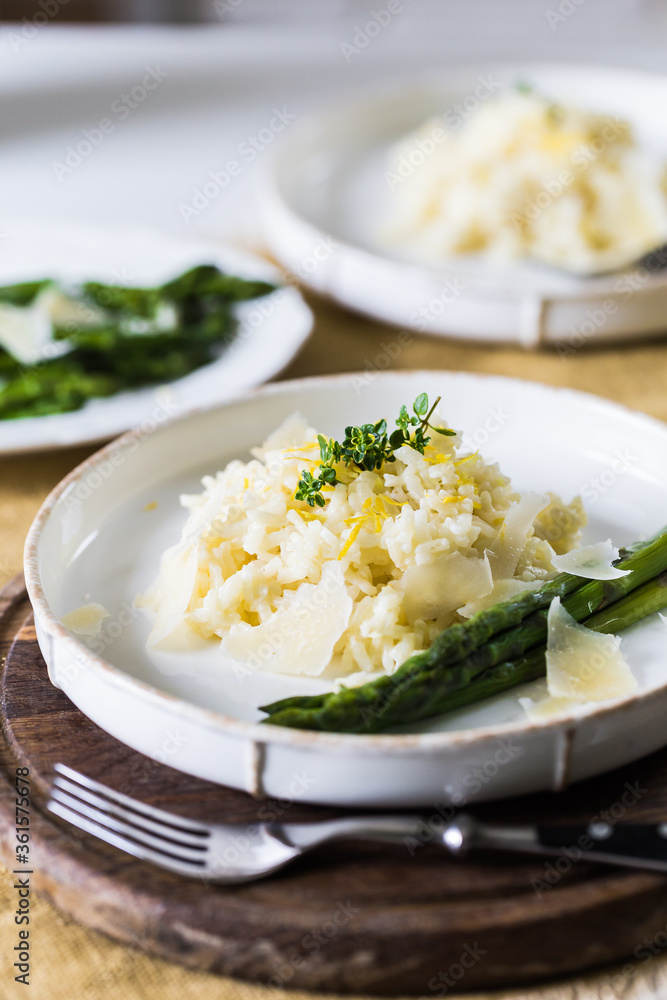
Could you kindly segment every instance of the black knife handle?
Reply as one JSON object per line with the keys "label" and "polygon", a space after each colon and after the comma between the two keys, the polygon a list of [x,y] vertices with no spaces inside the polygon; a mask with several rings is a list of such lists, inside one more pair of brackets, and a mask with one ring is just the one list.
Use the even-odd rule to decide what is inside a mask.
{"label": "black knife handle", "polygon": [[539,844],[555,854],[563,854],[573,860],[585,860],[588,855],[592,861],[601,861],[667,871],[667,824],[622,824],[614,825],[604,822],[595,822],[587,825],[573,826],[537,826]]}

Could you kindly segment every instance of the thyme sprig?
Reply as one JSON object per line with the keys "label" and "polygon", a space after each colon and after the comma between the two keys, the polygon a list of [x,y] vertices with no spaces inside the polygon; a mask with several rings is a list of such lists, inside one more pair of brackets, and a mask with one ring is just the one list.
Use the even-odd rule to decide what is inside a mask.
{"label": "thyme sprig", "polygon": [[396,422],[396,429],[389,435],[386,420],[382,419],[375,423],[346,427],[343,443],[318,435],[320,462],[317,476],[306,470],[302,472],[295,494],[295,499],[305,501],[310,506],[325,507],[325,499],[321,493],[324,486],[334,487],[339,482],[336,467],[342,465],[353,470],[366,471],[378,470],[385,464],[395,462],[395,451],[403,445],[408,445],[422,454],[430,439],[426,432],[430,429],[442,435],[452,436],[457,432],[448,428],[436,427],[430,423],[430,419],[442,397],[437,398],[430,408],[427,393],[421,393],[413,403],[413,415],[402,405]]}

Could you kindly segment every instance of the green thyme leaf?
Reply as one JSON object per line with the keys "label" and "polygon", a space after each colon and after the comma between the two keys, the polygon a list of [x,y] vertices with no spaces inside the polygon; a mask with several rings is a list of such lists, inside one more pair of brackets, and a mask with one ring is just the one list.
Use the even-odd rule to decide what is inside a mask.
{"label": "green thyme leaf", "polygon": [[414,412],[420,417],[427,413],[428,409],[428,397],[426,393],[422,393],[416,399],[413,406]]}
{"label": "green thyme leaf", "polygon": [[395,461],[395,451],[406,444],[422,454],[431,439],[426,433],[429,428],[447,436],[453,436],[457,432],[448,428],[436,428],[429,424],[430,417],[437,407],[441,397],[437,398],[429,410],[428,394],[422,392],[413,403],[413,416],[403,404],[396,422],[396,429],[389,434],[386,419],[357,426],[347,425],[342,443],[319,434],[320,464],[317,477],[305,469],[302,473],[294,497],[314,506],[322,507],[326,504],[321,492],[323,485],[333,486],[340,482],[336,472],[336,465],[342,465],[362,471],[375,471]]}

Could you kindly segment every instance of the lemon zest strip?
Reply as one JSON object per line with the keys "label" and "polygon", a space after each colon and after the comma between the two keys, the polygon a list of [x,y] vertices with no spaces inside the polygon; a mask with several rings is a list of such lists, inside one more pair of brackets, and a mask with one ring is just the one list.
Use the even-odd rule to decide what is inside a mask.
{"label": "lemon zest strip", "polygon": [[367,518],[358,518],[357,523],[353,526],[349,536],[339,554],[338,559],[342,559],[348,552],[354,542],[359,534]]}
{"label": "lemon zest strip", "polygon": [[454,461],[454,466],[458,468],[462,464],[469,461],[474,458],[478,456],[479,450],[477,451]]}

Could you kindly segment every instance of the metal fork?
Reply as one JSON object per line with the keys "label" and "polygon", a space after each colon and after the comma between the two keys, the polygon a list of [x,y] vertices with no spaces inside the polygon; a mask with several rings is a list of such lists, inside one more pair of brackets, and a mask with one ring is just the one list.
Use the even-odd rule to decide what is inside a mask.
{"label": "metal fork", "polygon": [[[357,816],[307,823],[213,824],[199,823],[157,808],[120,793],[64,765],[58,763],[47,808],[80,829],[140,859],[175,873],[217,883],[238,884],[268,876],[317,846],[331,841],[355,839],[401,843],[432,842],[459,856],[474,848],[553,855],[578,850],[581,857],[590,860],[667,872],[667,824],[611,826],[600,822],[582,826],[531,826],[484,824],[464,813],[447,823],[437,816],[426,817],[413,814]],[[441,820],[434,834],[433,819]],[[584,847],[583,837],[591,842]]]}

